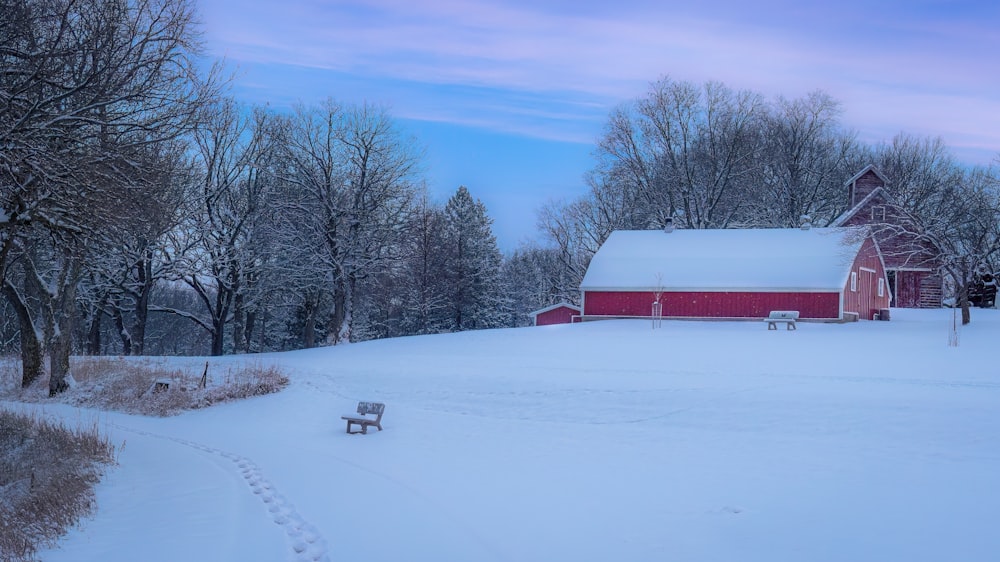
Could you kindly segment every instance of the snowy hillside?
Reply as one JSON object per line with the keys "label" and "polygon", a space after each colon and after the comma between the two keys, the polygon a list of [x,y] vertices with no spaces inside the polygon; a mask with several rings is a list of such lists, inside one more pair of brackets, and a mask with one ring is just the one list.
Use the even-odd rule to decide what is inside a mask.
{"label": "snowy hillside", "polygon": [[[995,560],[1000,548],[1000,372],[996,358],[1000,312],[976,310],[956,349],[948,346],[948,311],[893,311],[893,321],[841,325],[801,324],[798,331],[768,331],[760,322],[666,322],[656,331],[646,321],[617,321],[406,338],[250,358],[283,365],[293,382],[283,393],[161,419],[47,407],[49,413],[84,422],[95,416],[121,447],[119,464],[98,487],[98,513],[42,558],[47,561],[304,560],[359,561],[554,561],[663,560],[696,561]],[[385,401],[384,431],[346,436],[340,415],[351,412],[359,399]]]}

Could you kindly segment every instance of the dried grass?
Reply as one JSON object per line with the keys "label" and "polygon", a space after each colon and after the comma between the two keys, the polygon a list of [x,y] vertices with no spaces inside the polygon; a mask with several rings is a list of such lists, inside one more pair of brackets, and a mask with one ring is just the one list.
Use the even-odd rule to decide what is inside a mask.
{"label": "dried grass", "polygon": [[[114,447],[94,429],[74,430],[54,422],[0,410],[0,562],[20,562],[32,560],[39,547],[50,544],[93,508],[93,487],[99,479],[103,464],[113,462]],[[73,359],[71,388],[54,399],[78,406],[156,416],[167,416],[220,403],[278,392],[288,384],[289,378],[278,368],[251,364],[230,368],[218,374],[219,366],[206,373],[203,367],[188,371],[167,367],[150,359],[94,357]],[[26,402],[48,402],[48,379],[43,376],[27,389],[20,388],[20,364],[8,358],[0,360],[0,395]]]}
{"label": "dried grass", "polygon": [[104,466],[114,462],[114,448],[106,438],[100,436],[96,428],[74,429],[62,424],[32,416],[0,410],[0,513],[0,560],[13,562],[32,561],[39,546],[49,545],[82,517],[91,512],[94,504],[93,487],[99,479]]}
{"label": "dried grass", "polygon": [[[251,364],[228,368],[220,375],[216,373],[219,367],[211,368],[203,382],[204,368],[195,368],[188,371],[176,368],[169,368],[151,359],[97,357],[73,358],[71,389],[55,399],[77,406],[154,416],[171,416],[186,410],[208,407],[214,404],[277,392],[287,386],[289,378],[277,367]],[[41,377],[30,388],[17,391],[16,398],[23,401],[48,401],[48,383],[46,377]]]}

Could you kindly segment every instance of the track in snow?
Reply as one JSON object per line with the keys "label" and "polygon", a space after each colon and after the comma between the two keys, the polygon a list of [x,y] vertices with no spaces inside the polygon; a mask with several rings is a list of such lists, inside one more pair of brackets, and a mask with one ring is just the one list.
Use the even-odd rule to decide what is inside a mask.
{"label": "track in snow", "polygon": [[241,477],[247,482],[252,493],[258,497],[266,508],[269,516],[273,522],[283,528],[290,541],[292,552],[289,559],[294,562],[330,562],[326,541],[316,527],[304,520],[291,503],[286,500],[263,475],[258,466],[250,459],[228,452],[190,441],[135,429],[112,423],[118,429],[150,437],[168,440],[204,452],[220,456],[233,462]]}

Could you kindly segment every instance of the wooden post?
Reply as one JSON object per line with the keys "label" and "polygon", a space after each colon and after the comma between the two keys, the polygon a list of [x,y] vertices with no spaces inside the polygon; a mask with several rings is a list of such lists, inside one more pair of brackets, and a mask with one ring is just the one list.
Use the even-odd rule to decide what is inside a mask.
{"label": "wooden post", "polygon": [[198,385],[200,389],[205,389],[207,386],[207,376],[209,363],[206,361],[205,369]]}

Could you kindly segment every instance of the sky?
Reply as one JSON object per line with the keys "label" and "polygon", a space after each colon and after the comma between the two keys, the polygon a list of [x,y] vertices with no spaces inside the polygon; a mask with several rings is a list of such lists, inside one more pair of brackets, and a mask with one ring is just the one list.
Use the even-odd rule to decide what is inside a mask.
{"label": "sky", "polygon": [[985,0],[846,0],[838,2],[711,0],[701,2],[558,0],[437,0],[425,3],[403,0],[325,1],[199,0],[208,55],[224,58],[237,71],[233,93],[247,103],[266,103],[277,109],[332,98],[345,103],[373,103],[385,106],[424,149],[424,173],[430,193],[442,204],[462,184],[487,206],[501,248],[508,251],[537,238],[537,210],[547,203],[572,200],[586,193],[585,175],[594,165],[592,154],[612,108],[645,95],[650,83],[664,77],[701,84],[710,79],[772,97],[796,98],[820,88],[843,104],[843,123],[870,144],[889,140],[898,132],[943,138],[961,163],[989,164],[1000,152],[1000,3]]}

